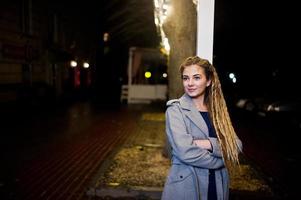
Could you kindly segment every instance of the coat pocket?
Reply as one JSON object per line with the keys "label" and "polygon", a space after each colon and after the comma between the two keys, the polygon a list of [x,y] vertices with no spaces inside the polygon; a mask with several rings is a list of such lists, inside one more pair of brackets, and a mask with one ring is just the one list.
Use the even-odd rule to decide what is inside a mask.
{"label": "coat pocket", "polygon": [[163,195],[161,200],[195,200],[196,194],[195,187],[193,179],[193,175],[189,168],[187,167],[183,168],[183,166],[180,167],[172,170],[168,178],[164,188]]}
{"label": "coat pocket", "polygon": [[195,188],[194,181],[195,176],[194,178],[192,171],[186,166],[179,166],[179,167],[172,169],[167,181],[167,185],[169,185],[175,189],[173,190],[183,191],[183,189],[192,190]]}
{"label": "coat pocket", "polygon": [[190,169],[186,167],[186,168],[181,169],[176,172],[170,174],[168,180],[168,184],[180,183],[184,181],[190,177],[191,180],[192,178],[192,173]]}

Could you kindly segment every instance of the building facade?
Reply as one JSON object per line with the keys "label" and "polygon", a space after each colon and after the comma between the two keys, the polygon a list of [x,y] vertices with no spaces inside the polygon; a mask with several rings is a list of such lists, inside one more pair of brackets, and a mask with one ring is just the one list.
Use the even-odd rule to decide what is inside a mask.
{"label": "building facade", "polygon": [[83,68],[80,64],[75,68],[70,68],[70,61],[73,60],[80,62],[90,62],[90,67],[95,53],[93,50],[82,53],[80,44],[95,41],[77,41],[85,37],[76,36],[80,27],[76,27],[72,16],[65,6],[62,10],[60,4],[49,1],[23,0],[5,0],[1,1],[0,12],[0,102],[11,102],[15,101],[30,102],[48,100],[62,96],[71,91],[81,86],[80,80],[84,80],[85,87],[91,82],[90,77],[85,76],[91,74],[87,68]]}

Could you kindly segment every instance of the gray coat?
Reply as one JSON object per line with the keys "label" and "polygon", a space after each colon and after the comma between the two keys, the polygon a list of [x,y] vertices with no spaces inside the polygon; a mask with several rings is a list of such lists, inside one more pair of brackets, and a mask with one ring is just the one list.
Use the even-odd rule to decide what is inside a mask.
{"label": "gray coat", "polygon": [[[188,95],[184,94],[180,99],[171,100],[167,102],[166,119],[166,132],[168,140],[172,148],[172,163],[164,188],[162,195],[162,200],[206,200],[207,198],[209,179],[209,169],[216,169],[215,173],[217,192],[217,198],[220,200],[228,199],[229,193],[229,178],[227,170],[224,165],[218,141],[216,138],[209,137],[208,127]],[[213,148],[212,152],[201,148],[193,144],[193,139],[209,139]],[[242,149],[242,142],[237,138],[237,143],[240,149]]]}

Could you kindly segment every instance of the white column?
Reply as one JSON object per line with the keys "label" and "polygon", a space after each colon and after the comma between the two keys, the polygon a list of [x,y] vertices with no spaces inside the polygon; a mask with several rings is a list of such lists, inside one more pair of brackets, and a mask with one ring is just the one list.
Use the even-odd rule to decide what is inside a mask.
{"label": "white column", "polygon": [[127,94],[127,102],[128,104],[131,103],[131,96],[132,80],[132,72],[133,58],[133,54],[135,53],[133,53],[135,49],[135,47],[130,47],[129,50],[128,68],[128,79]]}
{"label": "white column", "polygon": [[197,13],[197,55],[202,58],[209,60],[212,64],[213,60],[213,43],[214,23],[214,8],[215,0],[198,0]]}
{"label": "white column", "polygon": [[133,52],[135,51],[135,47],[130,47],[129,49],[129,53],[128,68],[128,86],[130,87],[132,83],[132,73],[133,57]]}

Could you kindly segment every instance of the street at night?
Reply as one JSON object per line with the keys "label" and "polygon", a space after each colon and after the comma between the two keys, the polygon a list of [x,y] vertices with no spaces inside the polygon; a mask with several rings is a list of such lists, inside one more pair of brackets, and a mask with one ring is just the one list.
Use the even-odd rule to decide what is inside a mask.
{"label": "street at night", "polygon": [[[163,104],[129,106],[123,105],[116,107],[105,108],[87,100],[60,107],[38,110],[32,109],[30,113],[26,110],[13,112],[1,121],[5,122],[1,129],[2,136],[1,143],[1,156],[2,160],[1,171],[1,193],[7,199],[83,199],[88,198],[85,193],[100,167],[108,156],[128,139],[132,136],[136,125],[143,112],[164,112]],[[294,148],[298,148],[297,141],[282,138],[281,133],[286,130],[292,135],[297,134],[298,129],[282,127],[277,121],[254,116],[237,109],[232,112],[234,125],[244,145],[244,155],[255,169],[259,170],[263,180],[267,182],[278,199],[293,199],[297,197],[297,186],[293,184],[293,180],[296,176],[295,171],[299,166],[300,154]],[[14,126],[15,122],[19,126]]]}
{"label": "street at night", "polygon": [[[181,97],[184,90],[184,75],[179,73],[179,68],[185,58],[196,55],[209,60],[218,75],[210,81],[219,81],[214,86],[221,87],[223,92],[214,103],[225,98],[235,131],[243,143],[242,162],[242,173],[232,177],[234,185],[230,186],[230,200],[273,199],[299,199],[298,185],[300,164],[299,135],[301,131],[301,101],[298,54],[299,35],[297,6],[290,3],[267,1],[261,2],[194,0],[111,0],[78,2],[66,0],[35,1],[31,0],[3,0],[0,5],[0,199],[6,200],[127,199],[152,199],[147,192],[155,194],[154,199],[159,199],[167,173],[168,160],[164,151],[166,101]],[[130,193],[130,181],[118,174],[141,174],[132,182],[141,188],[130,197],[122,196]],[[117,173],[109,171],[105,180],[99,174],[118,168],[121,162],[139,158],[123,168]],[[149,163],[145,163],[146,157],[158,161],[150,175],[143,174]],[[113,189],[101,197],[102,185],[111,184]],[[142,178],[159,177],[149,183]],[[109,183],[103,183],[111,176],[117,179]],[[120,184],[127,188],[121,192],[117,189]],[[208,101],[203,110],[210,112]],[[149,116],[149,120],[144,120],[144,116]],[[148,191],[142,194],[142,188]],[[190,88],[191,93],[197,89]]]}
{"label": "street at night", "polygon": [[246,111],[237,110],[234,115],[234,123],[237,130],[238,134],[242,139],[244,146],[244,154],[262,171],[266,178],[273,188],[275,192],[279,194],[282,199],[298,199],[298,190],[294,180],[298,179],[299,175],[295,172],[300,166],[300,153],[298,150],[298,140],[293,138],[297,138],[301,131],[300,122],[299,120],[297,125],[289,119],[270,117],[272,116],[263,116]]}

